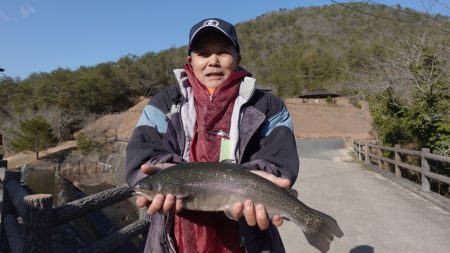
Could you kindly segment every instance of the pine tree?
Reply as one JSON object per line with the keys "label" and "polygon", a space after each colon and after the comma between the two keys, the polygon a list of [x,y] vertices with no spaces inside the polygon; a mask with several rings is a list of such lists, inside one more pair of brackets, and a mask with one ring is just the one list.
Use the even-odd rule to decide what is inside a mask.
{"label": "pine tree", "polygon": [[43,150],[56,144],[57,140],[53,133],[50,125],[45,119],[40,116],[38,116],[21,122],[19,129],[15,133],[14,138],[11,144],[14,150],[18,151],[29,150],[36,152],[36,159],[39,159],[39,151]]}

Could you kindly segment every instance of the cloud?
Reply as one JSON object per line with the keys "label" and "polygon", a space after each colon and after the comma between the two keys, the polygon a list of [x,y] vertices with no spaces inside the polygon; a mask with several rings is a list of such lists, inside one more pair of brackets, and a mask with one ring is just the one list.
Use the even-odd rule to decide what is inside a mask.
{"label": "cloud", "polygon": [[20,12],[22,16],[26,18],[31,15],[36,13],[36,11],[34,7],[30,5],[21,5],[20,8]]}
{"label": "cloud", "polygon": [[10,20],[10,18],[4,11],[0,10],[0,22],[9,22]]}

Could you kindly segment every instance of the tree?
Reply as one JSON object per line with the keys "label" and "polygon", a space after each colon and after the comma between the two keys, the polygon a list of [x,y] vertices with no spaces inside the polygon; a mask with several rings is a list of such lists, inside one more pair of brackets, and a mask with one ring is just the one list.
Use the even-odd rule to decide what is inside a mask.
{"label": "tree", "polygon": [[387,86],[384,100],[381,96],[371,103],[375,127],[379,132],[381,139],[391,144],[395,144],[402,140],[415,144],[419,147],[430,147],[434,153],[445,154],[450,151],[450,71],[450,51],[447,44],[434,42],[429,34],[425,33],[420,37],[406,40],[397,48],[391,48],[393,57],[384,62],[380,62],[379,68],[383,70],[383,75],[378,75],[378,82],[385,85],[379,85],[378,89]]}
{"label": "tree", "polygon": [[392,145],[397,144],[408,144],[414,141],[409,129],[405,125],[406,111],[406,107],[392,91],[392,89],[387,89],[385,92],[381,92],[374,96],[371,96],[369,100],[374,128],[376,130],[378,137],[383,143]]}
{"label": "tree", "polygon": [[50,124],[46,120],[40,116],[39,116],[20,122],[19,130],[15,131],[14,138],[11,144],[14,150],[18,151],[29,150],[36,152],[36,159],[39,159],[39,151],[43,150],[56,144],[57,140],[53,134]]}
{"label": "tree", "polygon": [[443,52],[439,52],[434,48],[425,47],[420,52],[422,57],[416,62],[409,67],[410,72],[415,85],[412,90],[412,94],[414,100],[409,109],[409,126],[417,137],[418,142],[424,146],[436,147],[436,141],[441,141],[444,136],[450,137],[450,132],[440,128],[444,131],[439,131],[440,127],[444,126],[449,123],[448,106],[450,90],[450,77],[448,73],[448,67],[450,67],[445,61],[441,56],[447,57]]}

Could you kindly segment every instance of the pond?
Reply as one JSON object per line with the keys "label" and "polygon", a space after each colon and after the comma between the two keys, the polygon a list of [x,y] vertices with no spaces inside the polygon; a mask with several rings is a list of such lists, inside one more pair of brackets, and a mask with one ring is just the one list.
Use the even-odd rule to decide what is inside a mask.
{"label": "pond", "polygon": [[[54,250],[57,252],[73,252],[92,243],[125,226],[130,224],[138,218],[138,211],[134,205],[133,200],[125,200],[104,208],[99,212],[93,212],[80,218],[74,220],[70,223],[70,227],[65,225],[56,227],[53,236]],[[76,198],[86,195],[94,194],[114,187],[113,185],[103,184],[76,187],[69,181],[62,178],[52,169],[41,169],[27,168],[22,171],[22,181],[32,189],[36,193],[52,194],[54,206],[57,206],[65,202],[74,200]],[[139,238],[135,238],[129,242],[119,247],[115,252],[128,252],[132,253],[137,252],[140,244]],[[83,231],[81,235],[79,231]]]}
{"label": "pond", "polygon": [[[62,179],[54,170],[46,169],[38,169],[28,168],[22,171],[22,181],[32,189],[35,193],[52,194],[54,206],[58,206],[61,201],[65,202],[74,200],[76,195],[82,194],[89,195],[94,194],[114,187],[116,186],[104,183],[100,183],[95,185],[79,185],[80,188],[73,186],[70,181]],[[134,203],[134,199],[132,198],[107,207],[102,210],[108,216],[118,225],[128,224],[138,218],[138,211]]]}
{"label": "pond", "polygon": [[46,194],[52,194],[54,200],[57,200],[58,194],[62,189],[57,189],[56,185],[55,174],[54,170],[46,169],[40,169],[26,168],[22,170],[21,181],[31,188],[35,193]]}

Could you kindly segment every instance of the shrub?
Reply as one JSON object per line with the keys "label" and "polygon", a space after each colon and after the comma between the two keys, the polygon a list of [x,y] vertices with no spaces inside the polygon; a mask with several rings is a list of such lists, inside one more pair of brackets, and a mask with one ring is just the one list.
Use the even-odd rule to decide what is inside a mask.
{"label": "shrub", "polygon": [[349,104],[353,105],[354,106],[359,109],[363,108],[362,107],[362,106],[359,102],[359,100],[355,97],[350,97],[349,100]]}
{"label": "shrub", "polygon": [[331,97],[332,96],[327,96],[327,98],[325,100],[327,104],[336,104],[336,100]]}
{"label": "shrub", "polygon": [[86,155],[98,149],[100,145],[99,143],[92,138],[90,137],[86,134],[82,132],[76,136],[76,145],[83,155]]}

